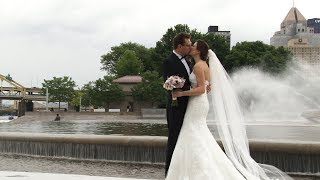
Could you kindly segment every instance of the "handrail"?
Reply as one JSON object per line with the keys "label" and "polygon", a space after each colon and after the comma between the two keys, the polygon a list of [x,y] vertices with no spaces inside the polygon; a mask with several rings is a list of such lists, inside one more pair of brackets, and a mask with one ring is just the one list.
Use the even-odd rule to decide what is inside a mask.
{"label": "handrail", "polygon": [[26,88],[17,82],[16,81],[7,79],[6,77],[0,74],[1,86],[1,91],[2,89],[2,81],[5,81],[10,84],[17,88],[22,92],[24,93],[26,92]]}

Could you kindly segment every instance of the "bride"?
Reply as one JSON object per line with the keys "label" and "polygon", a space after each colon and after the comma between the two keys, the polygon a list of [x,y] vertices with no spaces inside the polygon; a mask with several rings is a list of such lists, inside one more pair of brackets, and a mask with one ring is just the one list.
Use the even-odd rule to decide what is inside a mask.
{"label": "bride", "polygon": [[[193,72],[190,74],[189,79],[192,85],[191,89],[187,91],[174,91],[173,97],[190,96],[187,109],[179,136],[171,161],[166,180],[211,180],[215,179],[220,180],[236,180],[247,179],[251,180],[264,179],[291,179],[289,176],[272,166],[257,163],[251,158],[243,118],[236,95],[232,88],[231,82],[223,67],[213,51],[209,50],[209,46],[205,41],[197,40],[192,47],[190,53],[193,57],[195,61]],[[209,102],[212,102],[219,132],[219,135],[223,144],[224,152],[215,140],[207,126],[206,121],[209,110]],[[211,96],[207,96],[206,87],[209,83],[212,87],[212,92]],[[205,63],[208,58],[209,66]]]}

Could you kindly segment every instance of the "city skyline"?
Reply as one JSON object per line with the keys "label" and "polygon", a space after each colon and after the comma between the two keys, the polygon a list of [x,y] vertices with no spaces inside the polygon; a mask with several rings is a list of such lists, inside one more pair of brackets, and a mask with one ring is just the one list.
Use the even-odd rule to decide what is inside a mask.
{"label": "city skyline", "polygon": [[[123,42],[135,42],[148,47],[155,47],[155,43],[165,34],[167,29],[177,24],[186,24],[192,29],[196,29],[205,34],[209,25],[218,25],[220,30],[231,31],[231,46],[243,41],[262,41],[268,45],[274,32],[279,31],[281,23],[293,5],[293,0],[257,2],[253,0],[247,0],[239,2],[231,0],[221,2],[213,0],[185,1],[180,0],[172,2],[168,0],[153,2],[142,0],[132,2],[128,0],[117,1],[113,0],[94,2],[85,0],[79,1],[38,0],[22,1],[16,0],[8,1],[0,0],[0,39],[0,74],[5,75],[9,74],[18,82],[27,87],[40,86],[44,79],[50,79],[54,76],[59,77],[65,75],[71,77],[80,87],[84,84],[102,77],[106,72],[100,70],[100,56],[108,52],[112,46],[116,46]],[[296,0],[295,5],[305,17],[306,19],[319,18],[317,8],[320,2],[311,0],[306,3],[301,0]],[[177,10],[180,6],[184,7]]]}

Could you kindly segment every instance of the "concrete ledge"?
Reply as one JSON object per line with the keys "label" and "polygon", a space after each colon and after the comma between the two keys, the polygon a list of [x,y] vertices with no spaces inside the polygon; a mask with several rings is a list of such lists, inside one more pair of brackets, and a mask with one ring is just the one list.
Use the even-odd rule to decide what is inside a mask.
{"label": "concrete ledge", "polygon": [[[147,163],[157,164],[165,162],[167,137],[157,136],[125,136],[103,135],[89,135],[67,134],[53,134],[31,133],[2,132],[0,135],[0,153],[7,154],[13,154],[37,156],[58,157],[63,157],[77,159],[92,159],[112,161]],[[315,173],[320,172],[320,142],[283,141],[261,140],[250,140],[249,144],[251,156],[260,163],[273,165],[286,172],[292,172]],[[218,142],[221,147],[221,141]]]}
{"label": "concrete ledge", "polygon": [[320,142],[298,141],[281,141],[263,140],[250,140],[249,142],[250,150],[253,151],[259,151],[270,152],[268,151],[277,152],[298,153],[311,154],[320,154]]}
{"label": "concrete ledge", "polygon": [[110,144],[123,145],[142,146],[165,147],[168,138],[160,136],[125,136],[103,135],[94,135],[72,134],[56,134],[34,133],[29,133],[7,132],[0,132],[0,141],[6,140],[9,141],[35,142],[54,143],[65,143],[88,144]]}
{"label": "concrete ledge", "polygon": [[[167,137],[161,136],[126,136],[104,135],[94,135],[72,134],[56,134],[34,133],[5,132],[0,132],[0,142],[5,140],[10,141],[34,142],[57,143],[66,143],[89,144],[109,144],[124,145],[154,147],[161,147],[165,148],[167,141]],[[266,151],[280,152],[297,153],[320,154],[320,142],[292,141],[283,141],[261,140],[249,140],[250,151]],[[217,141],[222,148],[222,144],[220,140]]]}
{"label": "concrete ledge", "polygon": [[152,108],[150,109],[141,109],[141,112],[142,118],[158,118],[165,119],[166,117],[166,109],[160,109]]}

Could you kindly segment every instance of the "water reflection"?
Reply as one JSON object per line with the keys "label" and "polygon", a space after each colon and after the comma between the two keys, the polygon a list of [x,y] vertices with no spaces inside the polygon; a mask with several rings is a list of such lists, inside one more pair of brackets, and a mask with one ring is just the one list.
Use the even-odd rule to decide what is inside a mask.
{"label": "water reflection", "polygon": [[[41,133],[64,134],[84,134],[107,135],[115,135],[138,136],[167,136],[167,124],[147,123],[139,123],[117,122],[111,122],[87,120],[76,120],[74,121],[32,121],[17,123],[10,122],[8,123],[0,123],[0,132],[18,132]],[[247,134],[249,139],[264,140],[262,139],[273,140],[305,141],[311,141],[320,142],[320,125],[300,125],[280,124],[276,125],[270,124],[261,124],[259,125],[247,125]],[[209,124],[209,128],[216,139],[219,139],[218,131],[214,124]]]}
{"label": "water reflection", "polygon": [[52,121],[41,122],[37,121],[32,122],[16,123],[0,123],[0,132],[18,132],[43,133],[66,134],[85,134],[108,135],[112,134],[123,135],[137,135],[160,136],[167,136],[167,128],[166,124],[137,123],[115,123],[96,121],[62,121],[58,122]]}

